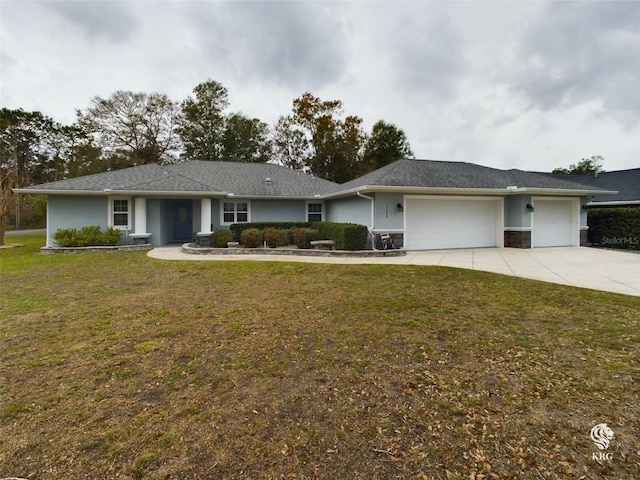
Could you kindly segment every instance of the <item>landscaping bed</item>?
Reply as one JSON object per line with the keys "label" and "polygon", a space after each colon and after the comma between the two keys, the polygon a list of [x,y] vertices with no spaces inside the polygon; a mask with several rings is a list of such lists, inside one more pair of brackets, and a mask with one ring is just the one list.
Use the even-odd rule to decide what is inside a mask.
{"label": "landscaping bed", "polygon": [[402,249],[384,250],[360,250],[356,251],[340,250],[312,249],[300,249],[294,246],[271,248],[246,248],[241,246],[224,248],[202,247],[194,243],[188,243],[181,246],[184,253],[196,255],[284,255],[307,256],[338,257],[367,257],[402,256],[406,255],[406,250]]}

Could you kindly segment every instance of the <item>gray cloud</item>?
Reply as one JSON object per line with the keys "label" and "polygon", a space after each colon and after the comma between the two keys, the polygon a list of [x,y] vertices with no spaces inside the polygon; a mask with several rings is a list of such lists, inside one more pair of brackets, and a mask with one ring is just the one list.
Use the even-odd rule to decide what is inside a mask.
{"label": "gray cloud", "polygon": [[448,17],[444,14],[426,15],[421,15],[420,10],[431,6],[427,4],[415,4],[416,10],[412,11],[401,20],[401,26],[394,33],[387,37],[387,47],[391,56],[391,63],[395,74],[402,84],[412,90],[418,90],[422,95],[450,98],[456,93],[456,84],[465,67],[462,51],[462,43],[459,36]]}
{"label": "gray cloud", "polygon": [[597,99],[615,116],[622,118],[632,115],[636,121],[640,103],[640,2],[554,2],[549,4],[539,17],[532,19],[520,45],[519,51],[524,65],[513,79],[516,83],[515,88],[526,96],[533,106],[546,110],[561,106],[571,106]]}
{"label": "gray cloud", "polygon": [[131,5],[124,2],[99,0],[83,2],[83,1],[61,1],[45,2],[46,6],[60,16],[76,26],[89,38],[104,38],[117,41],[129,38],[135,30],[137,21],[132,12]]}
{"label": "gray cloud", "polygon": [[310,89],[336,80],[344,69],[346,57],[341,45],[344,41],[344,32],[339,18],[338,5],[332,4],[305,2],[229,2],[225,3],[196,3],[192,5],[189,16],[197,28],[202,48],[212,63],[223,65],[237,77],[274,83]]}

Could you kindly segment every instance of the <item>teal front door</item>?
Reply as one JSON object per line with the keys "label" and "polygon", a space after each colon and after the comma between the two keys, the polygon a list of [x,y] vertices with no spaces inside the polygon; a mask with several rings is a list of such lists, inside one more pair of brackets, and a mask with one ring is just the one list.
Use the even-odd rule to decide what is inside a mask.
{"label": "teal front door", "polygon": [[173,240],[192,240],[192,222],[193,224],[192,215],[192,201],[190,200],[173,201]]}

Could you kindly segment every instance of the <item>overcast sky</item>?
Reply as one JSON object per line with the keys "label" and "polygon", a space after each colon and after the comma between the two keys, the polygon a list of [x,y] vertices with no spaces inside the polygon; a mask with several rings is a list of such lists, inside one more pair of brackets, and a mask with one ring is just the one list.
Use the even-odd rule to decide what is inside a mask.
{"label": "overcast sky", "polygon": [[596,155],[604,156],[606,171],[640,167],[640,1],[499,1],[436,2],[432,1],[275,2],[149,1],[58,1],[0,0],[0,103],[3,107],[37,110],[66,125],[75,122],[75,109],[86,109],[93,96],[107,97],[117,90],[165,93],[176,102],[187,98],[197,84],[213,78],[229,89],[230,109],[272,124],[281,116],[290,113],[293,99],[308,91],[324,100],[342,100],[345,114],[362,116],[367,132],[380,118],[404,129],[417,158],[471,162],[499,168],[547,171]]}

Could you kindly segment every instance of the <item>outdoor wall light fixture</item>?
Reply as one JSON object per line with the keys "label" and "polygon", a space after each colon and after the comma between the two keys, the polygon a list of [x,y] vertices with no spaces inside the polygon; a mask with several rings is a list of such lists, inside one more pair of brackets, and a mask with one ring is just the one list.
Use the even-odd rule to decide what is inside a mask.
{"label": "outdoor wall light fixture", "polygon": [[403,205],[400,203],[398,203],[397,206],[398,211],[402,212],[403,210]]}
{"label": "outdoor wall light fixture", "polygon": [[526,210],[529,212],[534,212],[534,208],[529,202],[526,206]]}

